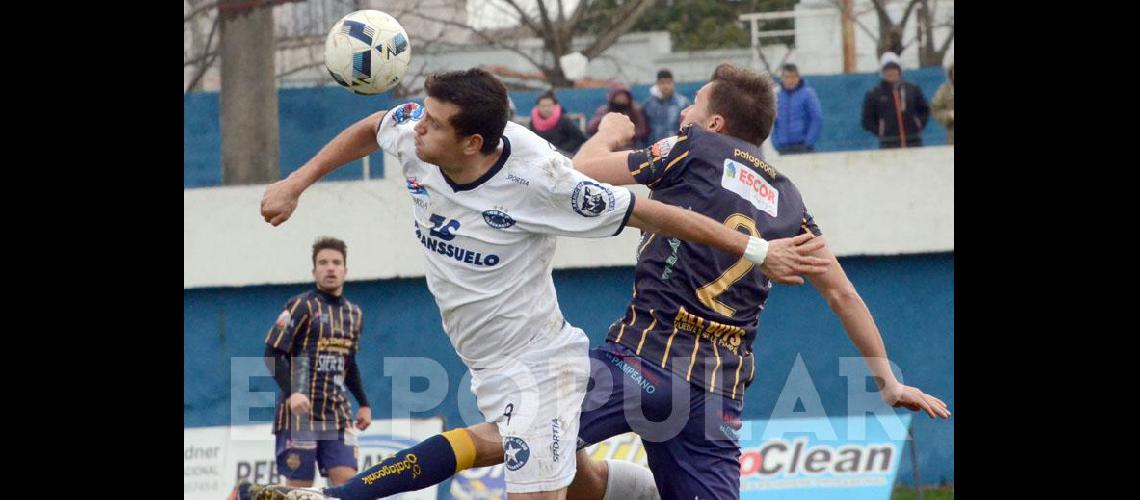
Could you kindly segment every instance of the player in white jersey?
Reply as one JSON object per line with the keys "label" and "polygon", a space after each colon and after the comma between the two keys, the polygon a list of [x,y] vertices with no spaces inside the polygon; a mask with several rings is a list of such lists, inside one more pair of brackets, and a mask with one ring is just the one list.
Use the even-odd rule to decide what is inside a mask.
{"label": "player in white jersey", "polygon": [[[304,190],[325,174],[380,147],[398,157],[413,204],[416,240],[424,249],[426,282],[441,311],[444,330],[472,376],[472,388],[482,415],[496,426],[502,441],[488,442],[462,428],[446,432],[385,460],[339,487],[326,489],[325,498],[355,499],[380,497],[386,483],[427,486],[472,465],[478,446],[504,449],[507,491],[511,498],[561,498],[574,476],[578,420],[589,368],[586,334],[565,322],[557,302],[550,269],[558,235],[602,237],[619,234],[625,225],[710,246],[757,262],[770,278],[780,283],[803,284],[799,275],[825,271],[827,261],[807,256],[819,246],[807,235],[768,242],[733,231],[700,214],[634,196],[628,189],[597,182],[574,169],[572,162],[531,131],[507,120],[506,88],[486,71],[474,69],[429,76],[424,106],[412,103],[374,114],[348,128],[287,179],[267,187],[261,207],[265,221],[277,226],[289,218]],[[419,456],[437,457],[447,447],[454,461],[424,463]],[[287,488],[268,488],[254,498],[283,498]]]}

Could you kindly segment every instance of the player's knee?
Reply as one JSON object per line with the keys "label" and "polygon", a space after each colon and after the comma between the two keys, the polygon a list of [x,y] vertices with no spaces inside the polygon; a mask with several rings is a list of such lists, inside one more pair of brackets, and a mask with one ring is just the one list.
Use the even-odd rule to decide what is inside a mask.
{"label": "player's knee", "polygon": [[462,429],[473,443],[475,455],[473,467],[484,467],[497,465],[503,462],[504,458],[501,438],[496,425],[489,423],[483,423]]}
{"label": "player's knee", "polygon": [[567,490],[567,499],[572,500],[601,500],[605,494],[606,476],[607,468],[605,462],[592,460],[584,450],[579,450],[577,454],[576,469],[576,475]]}

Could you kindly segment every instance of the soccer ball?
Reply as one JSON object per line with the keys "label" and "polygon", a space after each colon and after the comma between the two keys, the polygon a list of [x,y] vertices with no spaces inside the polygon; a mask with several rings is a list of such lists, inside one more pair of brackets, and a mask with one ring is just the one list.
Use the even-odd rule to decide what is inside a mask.
{"label": "soccer ball", "polygon": [[327,36],[325,46],[325,65],[332,78],[342,86],[357,94],[370,95],[381,93],[395,86],[406,72],[411,53],[409,39],[404,29],[393,16],[377,10],[359,10],[346,15],[333,26]]}

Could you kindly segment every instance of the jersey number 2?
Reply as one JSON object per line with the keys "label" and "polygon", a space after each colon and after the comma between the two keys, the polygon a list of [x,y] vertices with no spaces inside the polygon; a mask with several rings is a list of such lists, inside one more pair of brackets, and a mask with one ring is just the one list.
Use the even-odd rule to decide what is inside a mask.
{"label": "jersey number 2", "polygon": [[[742,257],[727,269],[716,279],[702,286],[696,290],[696,295],[700,302],[716,312],[731,318],[735,313],[735,309],[717,300],[719,296],[754,268],[754,263]],[[731,229],[736,230],[744,229],[752,236],[760,237],[754,220],[739,212],[728,217],[723,224]]]}

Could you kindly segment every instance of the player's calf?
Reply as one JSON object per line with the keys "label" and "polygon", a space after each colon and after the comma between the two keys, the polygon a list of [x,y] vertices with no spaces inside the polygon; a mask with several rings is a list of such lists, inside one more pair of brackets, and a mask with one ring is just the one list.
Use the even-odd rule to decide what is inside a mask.
{"label": "player's calf", "polygon": [[475,443],[467,429],[456,429],[431,437],[414,446],[398,452],[393,456],[354,476],[342,485],[324,489],[325,496],[346,500],[370,500],[421,489],[437,484],[453,475],[474,465],[476,456]]}

